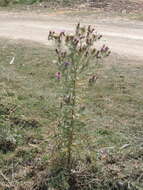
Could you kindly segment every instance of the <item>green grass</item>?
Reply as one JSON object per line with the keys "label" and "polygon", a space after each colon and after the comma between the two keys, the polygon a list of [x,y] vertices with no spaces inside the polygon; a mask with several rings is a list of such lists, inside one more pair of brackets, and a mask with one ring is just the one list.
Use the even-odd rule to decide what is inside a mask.
{"label": "green grass", "polygon": [[[43,45],[30,42],[1,39],[0,44],[0,110],[1,128],[6,128],[16,141],[16,146],[14,150],[10,150],[5,153],[1,151],[0,156],[0,168],[7,177],[15,186],[25,183],[25,190],[28,185],[32,185],[33,179],[37,172],[41,171],[45,164],[49,163],[53,142],[51,136],[56,128],[56,124],[59,108],[58,96],[57,92],[58,86],[54,77],[57,70],[53,62],[55,53],[50,49]],[[143,67],[140,63],[132,64],[133,60],[128,60],[120,58],[115,55],[111,55],[100,68],[96,71],[99,77],[95,86],[89,87],[87,79],[86,95],[82,102],[85,107],[85,115],[84,119],[91,137],[90,141],[85,140],[85,147],[87,148],[81,156],[91,151],[96,158],[95,165],[100,168],[99,177],[103,171],[105,179],[109,174],[109,180],[111,180],[116,172],[116,179],[130,181],[141,188],[141,173],[143,168],[142,161],[142,142],[143,132],[142,128],[143,120],[143,90],[142,86],[143,82]],[[108,155],[106,159],[102,157],[101,150],[106,150]],[[120,148],[125,144],[130,144],[130,146],[124,149]],[[13,57],[15,57],[14,64],[9,64]],[[6,182],[5,180],[0,178],[0,184]],[[12,172],[16,176],[13,178]],[[87,130],[83,135],[86,136]]]}
{"label": "green grass", "polygon": [[10,4],[32,4],[37,2],[41,2],[38,0],[0,0],[0,6],[8,6]]}
{"label": "green grass", "polygon": [[71,6],[74,4],[72,3],[77,4],[84,2],[81,0],[54,0],[56,1],[50,0],[0,0],[0,6],[5,7],[7,6],[19,4],[24,5],[31,5],[41,3],[48,3],[50,6],[53,5],[69,6]]}

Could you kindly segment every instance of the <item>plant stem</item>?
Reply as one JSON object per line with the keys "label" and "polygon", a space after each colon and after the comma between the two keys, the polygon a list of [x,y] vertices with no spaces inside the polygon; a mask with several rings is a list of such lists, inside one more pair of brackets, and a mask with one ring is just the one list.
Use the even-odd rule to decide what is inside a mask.
{"label": "plant stem", "polygon": [[76,86],[77,72],[75,67],[74,76],[73,85],[72,98],[72,102],[73,100],[72,105],[72,118],[70,126],[68,141],[68,154],[67,161],[69,171],[71,169],[71,165],[72,151],[73,138],[74,134],[74,129],[75,113],[76,97]]}

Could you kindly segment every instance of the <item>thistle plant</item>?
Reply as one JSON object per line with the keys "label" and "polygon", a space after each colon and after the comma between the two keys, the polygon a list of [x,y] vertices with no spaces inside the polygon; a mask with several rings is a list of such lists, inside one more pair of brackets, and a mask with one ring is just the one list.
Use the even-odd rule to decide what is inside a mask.
{"label": "thistle plant", "polygon": [[82,133],[82,128],[77,124],[80,119],[80,115],[81,105],[79,99],[83,96],[79,92],[80,85],[79,85],[81,78],[86,78],[86,74],[90,68],[93,72],[92,76],[88,80],[89,84],[91,85],[95,82],[97,78],[95,74],[94,75],[96,66],[102,58],[109,56],[110,52],[109,48],[104,45],[100,48],[96,48],[96,42],[100,40],[103,37],[94,30],[90,25],[87,27],[83,27],[78,23],[75,30],[75,33],[71,34],[67,34],[64,32],[57,33],[50,30],[48,39],[54,41],[56,46],[57,64],[58,68],[57,72],[55,76],[57,82],[61,88],[61,96],[59,97],[60,101],[60,115],[58,119],[57,133],[56,136],[58,143],[58,149],[64,157],[66,161],[66,166],[71,169],[73,154],[74,145],[77,137],[77,134]]}

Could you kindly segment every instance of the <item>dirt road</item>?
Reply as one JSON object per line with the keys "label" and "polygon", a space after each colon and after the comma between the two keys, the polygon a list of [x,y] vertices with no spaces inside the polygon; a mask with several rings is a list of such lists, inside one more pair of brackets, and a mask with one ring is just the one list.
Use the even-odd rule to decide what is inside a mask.
{"label": "dirt road", "polygon": [[103,42],[109,45],[112,51],[120,55],[123,55],[131,59],[143,61],[143,22],[135,21],[124,20],[115,18],[95,19],[93,14],[85,17],[81,16],[74,16],[74,14],[69,16],[62,13],[50,13],[43,15],[42,14],[30,13],[23,14],[19,13],[15,13],[1,12],[0,15],[0,37],[5,37],[11,39],[23,39],[30,40],[43,43],[48,44],[47,36],[49,30],[65,31],[72,32],[76,23],[79,21],[84,24],[91,24],[96,27],[98,32],[104,35]]}

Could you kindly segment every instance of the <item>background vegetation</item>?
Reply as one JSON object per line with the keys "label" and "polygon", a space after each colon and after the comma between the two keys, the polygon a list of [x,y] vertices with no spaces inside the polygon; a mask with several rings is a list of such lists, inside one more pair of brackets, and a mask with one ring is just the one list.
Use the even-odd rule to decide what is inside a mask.
{"label": "background vegetation", "polygon": [[56,1],[50,0],[0,0],[0,5],[3,6],[7,6],[9,4],[26,4],[31,5],[29,4],[44,2],[48,3],[52,3],[56,2],[57,4],[66,5],[70,5],[75,3],[84,2],[84,0],[54,0]]}
{"label": "background vegetation", "polygon": [[[92,187],[102,190],[112,189],[112,186],[117,182],[123,185],[129,183],[141,190],[143,185],[142,183],[143,163],[142,134],[143,112],[143,101],[142,97],[143,91],[142,85],[143,81],[143,66],[139,64],[133,65],[134,60],[130,60],[130,65],[127,64],[126,59],[118,57],[114,55],[107,59],[103,67],[99,67],[96,74],[98,75],[99,79],[86,95],[86,98],[83,103],[86,108],[86,114],[89,119],[86,122],[88,129],[86,132],[90,133],[90,142],[86,137],[84,143],[86,150],[81,154],[79,145],[80,158],[75,162],[75,168],[73,171],[73,177],[69,179],[67,175],[63,169],[57,167],[53,169],[53,150],[55,141],[51,141],[57,126],[57,116],[59,112],[58,100],[55,91],[57,88],[55,81],[56,68],[53,63],[54,52],[43,45],[26,42],[10,41],[4,38],[0,43],[1,48],[0,55],[0,121],[0,188],[5,190],[6,188],[13,189],[38,189],[47,188],[51,183],[55,188],[62,189],[67,188],[69,184],[74,184],[73,189],[82,189],[89,190],[88,184]],[[60,167],[62,161],[60,159]],[[14,56],[14,61],[12,62]]]}

